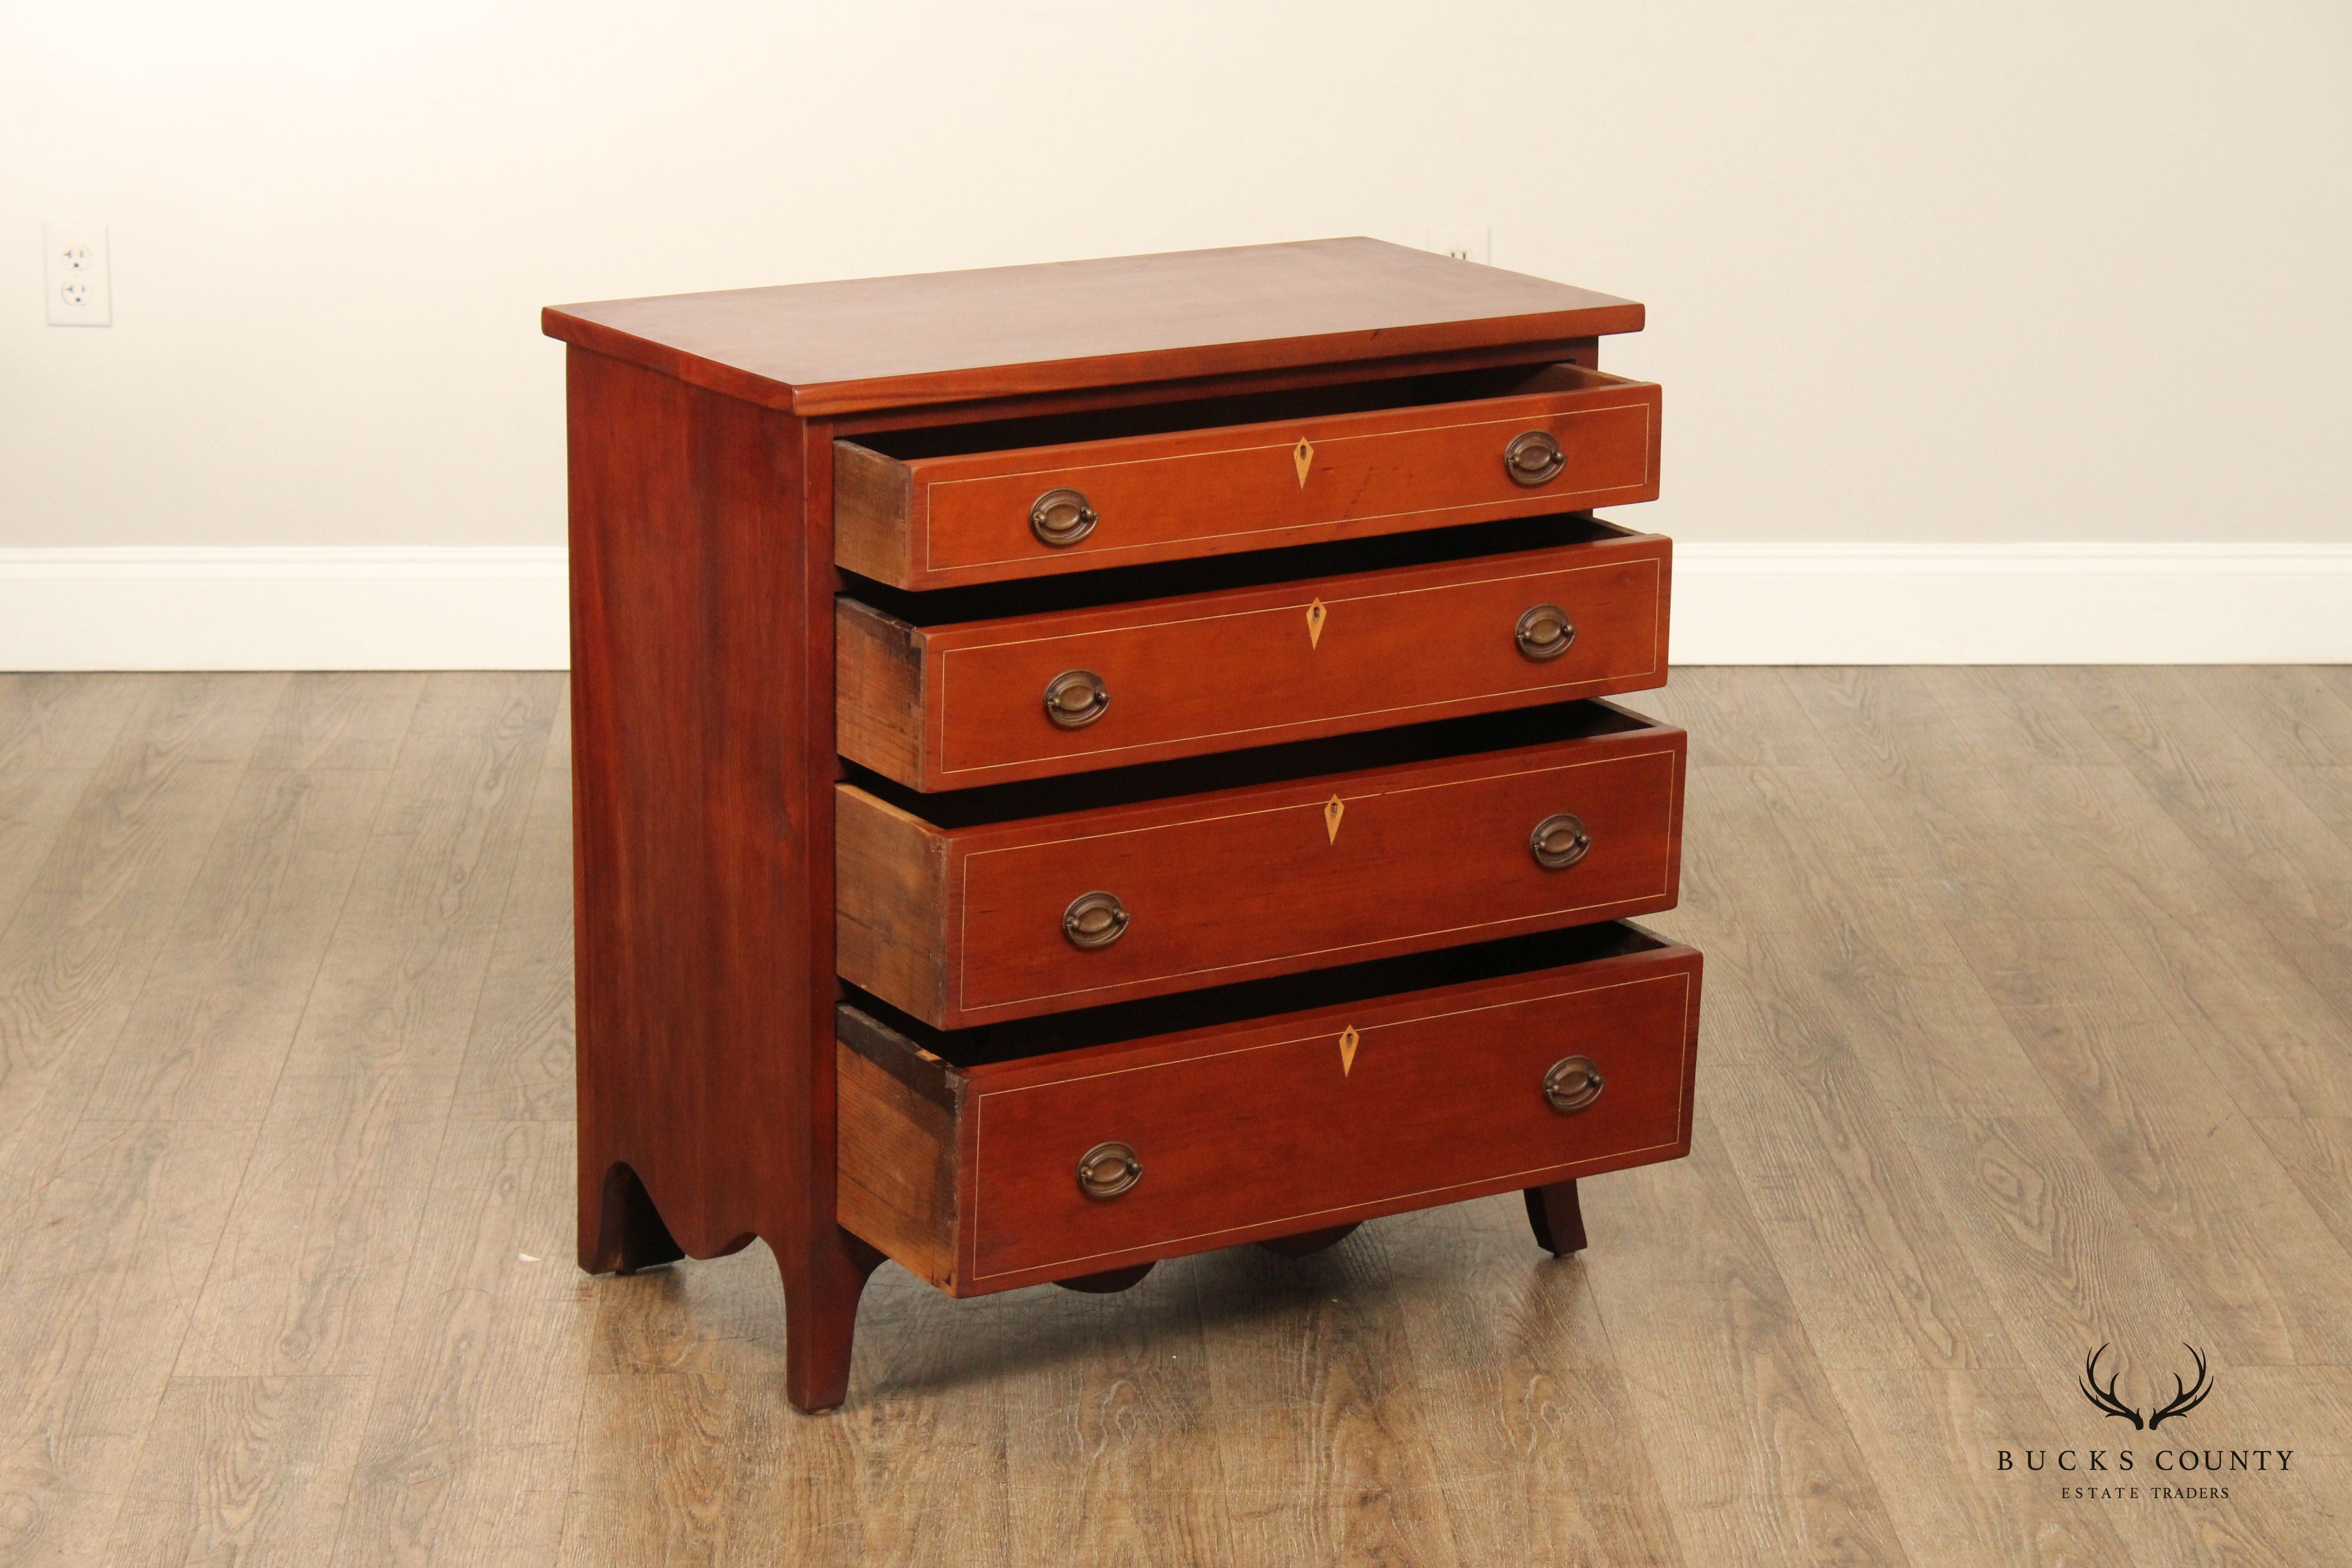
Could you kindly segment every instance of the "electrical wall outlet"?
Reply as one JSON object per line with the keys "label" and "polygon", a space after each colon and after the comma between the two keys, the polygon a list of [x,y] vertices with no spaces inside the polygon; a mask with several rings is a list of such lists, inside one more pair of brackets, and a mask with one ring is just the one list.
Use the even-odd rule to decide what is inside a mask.
{"label": "electrical wall outlet", "polygon": [[46,319],[50,325],[105,327],[110,325],[110,277],[107,226],[101,224],[52,222],[44,226]]}
{"label": "electrical wall outlet", "polygon": [[1433,226],[1429,231],[1425,248],[1460,259],[1490,265],[1492,260],[1492,226],[1460,224]]}

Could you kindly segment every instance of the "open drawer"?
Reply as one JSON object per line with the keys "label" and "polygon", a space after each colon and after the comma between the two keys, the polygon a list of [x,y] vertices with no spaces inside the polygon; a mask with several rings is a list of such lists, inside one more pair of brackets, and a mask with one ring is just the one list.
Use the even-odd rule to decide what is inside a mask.
{"label": "open drawer", "polygon": [[1654,687],[1665,682],[1672,542],[1574,513],[915,595],[869,587],[836,601],[837,747],[843,756],[918,791],[949,790]]}
{"label": "open drawer", "polygon": [[839,1219],[844,1226],[950,1295],[971,1296],[1675,1158],[1689,1150],[1701,956],[1633,925],[1604,924],[1013,1025],[941,1034],[867,999],[837,1009]]}
{"label": "open drawer", "polygon": [[841,567],[899,588],[926,589],[1643,501],[1656,498],[1661,389],[1570,363],[1470,372],[1019,420],[874,433],[835,442],[835,557]]}
{"label": "open drawer", "polygon": [[836,965],[842,977],[937,1027],[960,1027],[1670,909],[1678,892],[1684,732],[1601,701],[1568,703],[1129,769],[921,796],[870,778],[836,786]]}

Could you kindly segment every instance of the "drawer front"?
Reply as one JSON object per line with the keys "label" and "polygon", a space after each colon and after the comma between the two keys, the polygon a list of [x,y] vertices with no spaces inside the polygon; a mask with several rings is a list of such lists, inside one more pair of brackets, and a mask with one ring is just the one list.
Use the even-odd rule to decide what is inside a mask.
{"label": "drawer front", "polygon": [[[839,786],[836,956],[843,977],[938,1027],[953,1028],[1664,910],[1677,897],[1684,735],[1668,726],[1646,725],[1633,731],[1138,805],[943,830],[849,785]],[[1564,814],[1581,826],[1582,854],[1565,866],[1541,864],[1530,837]],[[1560,824],[1551,848],[1576,855],[1577,835]]]}
{"label": "drawer front", "polygon": [[[1369,956],[1368,949],[1434,946],[1668,908],[1674,902],[1680,757],[1666,748],[1596,762],[1564,759],[1475,776],[1393,786],[1372,781],[1343,785],[1325,796],[1099,833],[1076,823],[1064,838],[970,853],[963,861],[961,1005],[974,1016],[1087,1005],[1139,991],[1223,983],[1281,965],[1305,966]],[[1097,889],[1118,898],[1128,925],[1109,946],[1079,951],[1062,933],[1071,900]],[[1537,864],[1528,837],[1538,823],[1565,811],[1582,820],[1591,847],[1578,864],[1556,871]]]}
{"label": "drawer front", "polygon": [[[844,753],[916,789],[946,789],[1118,765],[1654,686],[1664,681],[1670,542],[1635,538],[1097,610],[923,629],[875,630],[876,613],[844,601],[840,704]],[[1055,719],[1046,695],[1075,683],[1088,704]]]}
{"label": "drawer front", "polygon": [[[1178,1056],[995,1089],[978,1083],[963,1111],[971,1130],[969,1289],[982,1290],[1229,1244],[1248,1236],[1308,1228],[1675,1157],[1688,1151],[1698,986],[1697,956],[1684,950],[1673,963],[1587,978],[1563,975],[1531,994],[1499,1002],[1428,993],[1405,1016],[1322,1023],[1309,1031],[1258,1043],[1204,1042]],[[1087,1196],[1075,1177],[1081,1156],[1105,1142],[1127,1144],[1142,1168],[1131,1188],[1108,1198]],[[1599,1094],[1579,1109],[1555,1110],[1544,1084],[1557,1063],[1588,1058],[1601,1079]],[[1588,1080],[1573,1067],[1557,1080],[1572,1104]]]}
{"label": "drawer front", "polygon": [[[840,563],[902,587],[929,588],[1654,500],[1660,404],[1657,386],[1559,366],[1560,389],[1506,397],[1003,451],[911,458],[902,463],[847,442],[837,445],[836,530]],[[1041,537],[1032,514],[1057,491],[1077,498],[1048,517],[1074,524],[1058,542]],[[1508,455],[1520,438],[1557,444],[1557,461],[1524,460],[1516,479]]]}

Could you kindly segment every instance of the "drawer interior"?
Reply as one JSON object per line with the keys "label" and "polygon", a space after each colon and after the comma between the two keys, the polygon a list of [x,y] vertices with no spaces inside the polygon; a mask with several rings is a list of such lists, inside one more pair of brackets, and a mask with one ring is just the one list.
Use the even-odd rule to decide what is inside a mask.
{"label": "drawer interior", "polygon": [[1634,384],[1571,363],[1513,366],[1081,411],[1020,418],[862,433],[856,444],[900,460],[1120,438],[1179,431],[1470,402],[1515,395],[1587,391]]}
{"label": "drawer interior", "polygon": [[1088,573],[911,592],[851,574],[851,597],[913,626],[926,627],[1066,611],[1396,568],[1438,564],[1507,553],[1641,537],[1635,531],[1574,512],[1092,571]]}
{"label": "drawer interior", "polygon": [[1097,772],[927,794],[915,791],[845,761],[846,782],[940,828],[951,829],[1244,787],[1282,784],[1313,777],[1669,727],[1602,700],[1585,700],[1438,721],[1377,731],[1335,736]]}
{"label": "drawer interior", "polygon": [[836,1014],[843,1042],[902,1071],[967,1069],[1205,1028],[1244,1026],[1260,1019],[1611,958],[1654,952],[1675,944],[1630,921],[1532,933],[1393,959],[1351,964],[1070,1012],[954,1030],[937,1029],[853,986]]}

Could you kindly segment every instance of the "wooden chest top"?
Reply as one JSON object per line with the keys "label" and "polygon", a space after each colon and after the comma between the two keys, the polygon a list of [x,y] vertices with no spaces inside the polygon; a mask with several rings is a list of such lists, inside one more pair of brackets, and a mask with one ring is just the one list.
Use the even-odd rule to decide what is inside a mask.
{"label": "wooden chest top", "polygon": [[1585,338],[1641,330],[1643,307],[1612,296],[1368,238],[1358,237],[552,306],[541,319],[547,335],[772,408],[811,416]]}

